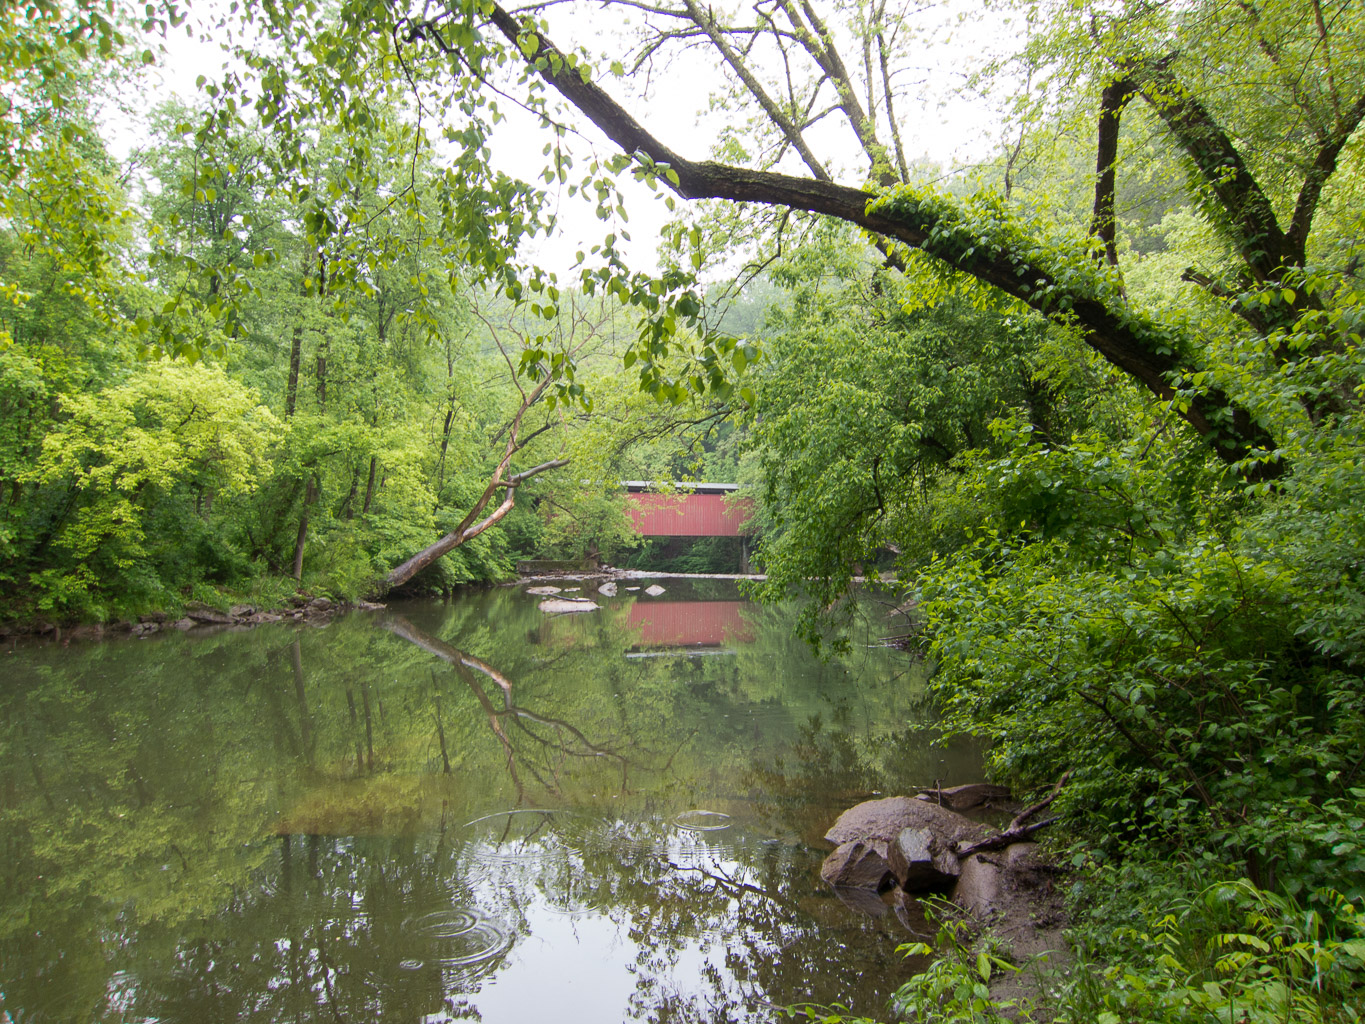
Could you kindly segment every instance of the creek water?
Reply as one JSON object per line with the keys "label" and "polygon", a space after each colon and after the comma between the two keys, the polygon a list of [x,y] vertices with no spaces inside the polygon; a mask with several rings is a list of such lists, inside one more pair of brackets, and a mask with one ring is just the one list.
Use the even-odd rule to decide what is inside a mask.
{"label": "creek water", "polygon": [[658,598],[623,589],[593,613],[547,617],[524,590],[509,588],[343,616],[322,627],[270,625],[243,632],[167,634],[80,646],[21,646],[0,656],[0,1021],[557,1021],[770,1021],[794,1003],[840,1004],[876,1016],[908,970],[894,949],[917,926],[913,910],[846,906],[819,879],[825,831],[840,811],[863,798],[978,778],[978,755],[967,746],[936,747],[919,665],[902,653],[867,645],[895,628],[872,604],[849,654],[821,663],[793,634],[794,610],[753,606],[724,582],[667,580]]}

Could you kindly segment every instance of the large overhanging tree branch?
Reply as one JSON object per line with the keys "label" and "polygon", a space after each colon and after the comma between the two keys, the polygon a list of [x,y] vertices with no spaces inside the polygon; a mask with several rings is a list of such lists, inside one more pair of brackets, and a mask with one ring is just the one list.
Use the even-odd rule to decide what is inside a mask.
{"label": "large overhanging tree branch", "polygon": [[[781,206],[835,217],[919,250],[1023,302],[1058,323],[1077,330],[1088,345],[1164,401],[1172,401],[1183,417],[1200,435],[1212,441],[1220,458],[1232,463],[1255,458],[1274,449],[1274,440],[1221,390],[1187,391],[1186,377],[1203,369],[1182,334],[1131,309],[1104,274],[1077,275],[1078,285],[1064,285],[1033,245],[1006,237],[992,237],[952,202],[906,188],[876,194],[832,182],[685,158],[666,146],[585,74],[574,67],[544,33],[522,23],[494,3],[489,19],[548,83],[602,131],[623,152],[653,166],[678,194],[688,199],[717,199]],[[1252,475],[1278,472],[1278,464],[1266,463]]]}

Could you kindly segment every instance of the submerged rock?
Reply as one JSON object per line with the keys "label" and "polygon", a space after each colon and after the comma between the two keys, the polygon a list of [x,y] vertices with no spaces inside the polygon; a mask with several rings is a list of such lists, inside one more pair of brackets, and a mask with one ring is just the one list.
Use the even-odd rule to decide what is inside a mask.
{"label": "submerged rock", "polygon": [[556,598],[543,601],[538,605],[539,610],[547,614],[558,614],[598,611],[598,604],[588,599],[572,599]]}
{"label": "submerged rock", "polygon": [[889,908],[875,890],[868,888],[847,887],[836,885],[832,887],[836,896],[843,905],[856,912],[875,918],[883,916]]}
{"label": "submerged rock", "polygon": [[559,594],[561,592],[560,588],[553,586],[538,586],[525,589],[525,593],[534,596],[551,596]]}

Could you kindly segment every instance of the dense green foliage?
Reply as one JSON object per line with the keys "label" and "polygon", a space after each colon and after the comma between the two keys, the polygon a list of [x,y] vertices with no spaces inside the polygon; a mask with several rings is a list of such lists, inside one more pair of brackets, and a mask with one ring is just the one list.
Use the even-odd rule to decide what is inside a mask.
{"label": "dense green foliage", "polygon": [[[234,138],[229,151],[213,153],[184,140],[186,110],[164,110],[152,152],[155,174],[140,197],[110,187],[117,169],[87,122],[88,165],[102,169],[114,229],[97,238],[105,263],[76,266],[45,230],[55,213],[31,198],[28,172],[10,181],[11,217],[0,245],[11,298],[5,311],[0,383],[5,498],[0,514],[0,571],[9,615],[102,617],[176,606],[190,595],[216,601],[219,590],[249,594],[261,579],[294,575],[310,590],[344,597],[364,593],[389,565],[428,542],[480,492],[492,453],[483,438],[515,409],[512,390],[490,392],[480,381],[498,375],[501,358],[472,338],[466,288],[444,272],[432,278],[435,256],[413,245],[418,229],[391,210],[383,231],[370,231],[372,272],[366,288],[333,291],[327,280],[329,251],[310,247],[292,226],[308,218],[248,171],[260,142]],[[496,533],[478,539],[441,566],[443,584],[495,576],[508,568],[506,541]],[[239,313],[223,320],[218,297],[232,289],[252,297]],[[160,343],[184,333],[179,360],[157,356]]]}

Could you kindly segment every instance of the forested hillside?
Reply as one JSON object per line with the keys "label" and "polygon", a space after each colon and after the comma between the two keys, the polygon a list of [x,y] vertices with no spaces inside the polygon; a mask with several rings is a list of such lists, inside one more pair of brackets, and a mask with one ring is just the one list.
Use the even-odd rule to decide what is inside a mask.
{"label": "forested hillside", "polygon": [[[371,97],[385,108],[369,130],[339,133],[320,116],[308,122],[306,170],[288,164],[280,141],[258,124],[237,123],[218,133],[212,102],[166,101],[144,118],[148,133],[128,155],[115,156],[105,142],[111,98],[139,85],[137,62],[109,40],[108,62],[96,60],[99,17],[87,25],[53,10],[51,20],[7,18],[12,67],[0,256],[6,299],[0,314],[0,477],[0,563],[5,619],[107,619],[178,608],[188,601],[277,603],[294,590],[352,599],[404,583],[419,592],[508,577],[516,556],[613,551],[635,542],[615,483],[623,475],[667,478],[686,470],[695,433],[623,382],[620,358],[631,325],[612,302],[580,294],[552,311],[527,310],[471,269],[448,223],[461,213],[419,130],[405,120],[401,89]],[[446,557],[393,572],[443,536],[456,540]],[[577,461],[576,475],[557,484],[539,476]],[[595,381],[590,400],[576,373]]]}
{"label": "forested hillside", "polygon": [[[252,3],[207,15],[236,40],[233,68],[188,106],[160,108],[144,149],[116,160],[99,140],[95,106],[184,11],[151,5],[147,24],[114,25],[96,7],[44,4],[4,14],[6,94],[0,369],[0,567],[10,614],[113,615],[226,589],[307,587],[350,595],[409,581],[400,565],[445,534],[451,552],[425,570],[436,587],[503,574],[514,552],[631,546],[610,480],[732,471],[758,495],[765,599],[802,598],[807,639],[836,645],[854,575],[880,570],[920,609],[919,633],[949,730],[987,738],[993,771],[1021,791],[1066,780],[1060,795],[1083,939],[1061,1020],[1359,1020],[1365,888],[1365,466],[1362,462],[1365,13],[1349,2],[1008,4],[1021,35],[1011,56],[977,68],[969,84],[1010,110],[991,158],[955,167],[907,153],[901,134],[917,47],[916,11],[883,3],[605,4],[632,21],[625,35],[600,37],[563,5],[507,11],[492,0],[446,5],[343,2],[322,8]],[[649,111],[649,88],[680,89],[665,58],[701,46],[719,72],[711,101],[727,117],[709,152],[679,153]],[[621,247],[628,180],[671,194],[658,268],[632,266]],[[586,201],[604,223],[565,276],[529,259],[527,242],[552,236],[559,201]],[[974,1020],[974,951],[904,992],[904,1010]],[[489,150],[505,104],[530,111],[544,138],[544,163],[507,174]],[[543,501],[511,504],[523,480]]]}

